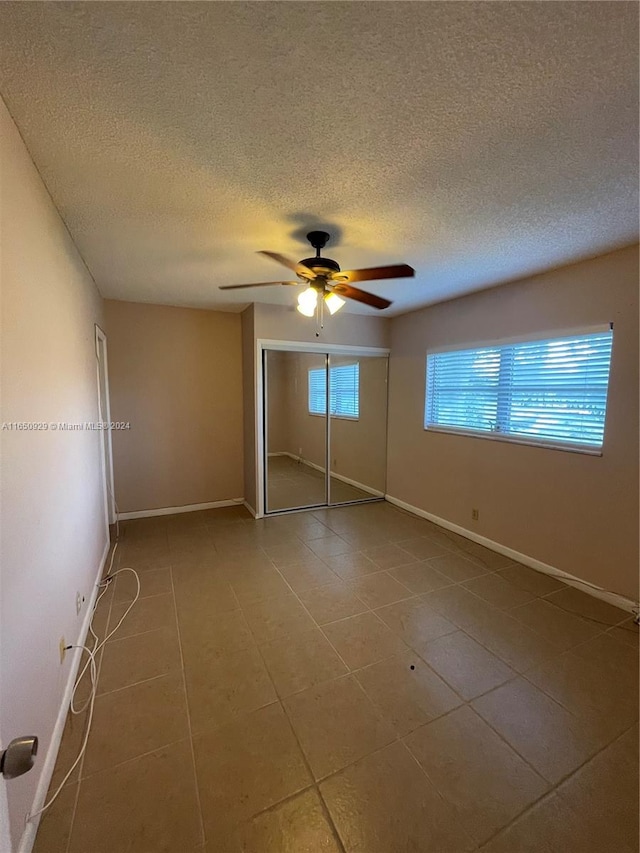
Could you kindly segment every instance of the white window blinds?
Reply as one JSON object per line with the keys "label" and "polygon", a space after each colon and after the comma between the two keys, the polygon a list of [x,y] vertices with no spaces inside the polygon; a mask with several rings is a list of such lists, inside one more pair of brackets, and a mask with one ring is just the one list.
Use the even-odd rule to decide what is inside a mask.
{"label": "white window blinds", "polygon": [[[330,404],[329,411],[332,416],[355,419],[359,418],[359,363],[347,365],[341,365],[330,368]],[[326,372],[325,368],[309,369],[309,413],[314,414],[325,415],[327,410],[326,405]]]}
{"label": "white window blinds", "polygon": [[603,442],[612,341],[612,330],[595,333],[449,352],[427,354],[425,426],[457,429],[467,432],[491,432],[531,441],[589,448],[600,448]]}

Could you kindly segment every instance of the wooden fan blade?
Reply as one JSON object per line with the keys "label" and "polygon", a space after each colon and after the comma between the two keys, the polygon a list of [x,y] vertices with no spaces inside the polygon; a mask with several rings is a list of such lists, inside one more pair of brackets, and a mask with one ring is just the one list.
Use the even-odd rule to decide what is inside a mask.
{"label": "wooden fan blade", "polygon": [[269,286],[280,285],[302,285],[303,283],[299,281],[274,281],[272,282],[266,282],[236,285],[220,286],[218,289],[226,290],[241,289],[247,288]]}
{"label": "wooden fan blade", "polygon": [[348,298],[378,309],[384,309],[390,306],[392,302],[386,299],[359,289],[345,283],[334,283],[330,289],[340,296]]}
{"label": "wooden fan blade", "polygon": [[300,275],[308,279],[316,279],[316,273],[304,264],[298,263],[283,255],[278,253],[267,251],[260,251],[259,253],[264,255],[296,272],[296,274]]}
{"label": "wooden fan blade", "polygon": [[336,281],[356,282],[372,280],[391,279],[405,277],[413,277],[416,270],[405,264],[394,265],[374,268],[369,268],[357,270],[349,270],[336,273],[331,277]]}

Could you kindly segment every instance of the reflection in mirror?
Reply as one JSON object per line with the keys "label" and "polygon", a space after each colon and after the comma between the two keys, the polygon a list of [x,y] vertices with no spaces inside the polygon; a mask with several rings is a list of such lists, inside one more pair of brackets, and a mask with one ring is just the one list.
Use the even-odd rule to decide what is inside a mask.
{"label": "reflection in mirror", "polygon": [[326,400],[314,403],[316,411],[309,413],[310,377],[326,376],[326,354],[312,353],[265,350],[264,387],[265,391],[266,449],[266,512],[288,509],[326,505]]}
{"label": "reflection in mirror", "polygon": [[382,497],[385,492],[386,478],[387,396],[387,357],[330,355],[329,360],[330,394],[330,423],[329,434],[330,480],[329,503],[334,504]]}

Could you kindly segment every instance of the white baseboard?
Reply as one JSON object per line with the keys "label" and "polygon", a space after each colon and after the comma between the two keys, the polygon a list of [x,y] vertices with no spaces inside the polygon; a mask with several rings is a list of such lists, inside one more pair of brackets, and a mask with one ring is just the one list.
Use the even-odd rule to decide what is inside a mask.
{"label": "white baseboard", "polygon": [[[361,483],[357,481],[335,472],[331,472],[331,477],[362,490],[373,496],[381,498],[385,496],[383,492]],[[270,457],[277,457],[286,456],[305,465],[326,474],[326,468],[289,452],[275,452],[267,454]]]}
{"label": "white baseboard", "polygon": [[118,520],[125,520],[177,514],[231,506],[242,505],[245,503],[244,498],[235,498],[235,499],[202,503],[175,507],[168,507],[153,509],[130,512],[118,513]]}
{"label": "white baseboard", "polygon": [[245,500],[244,499],[243,504],[245,507],[251,514],[255,519],[257,516],[256,510],[248,503],[249,502]]}
{"label": "white baseboard", "polygon": [[[42,766],[42,770],[30,811],[32,813],[37,812],[44,805],[53,774],[63,734],[74,687],[82,656],[82,650],[76,647],[72,653],[67,681],[47,752]],[[85,614],[75,645],[80,646],[85,644],[103,572],[110,550],[111,542],[107,541],[102,555]],[[31,853],[41,816],[27,823],[19,843],[17,853]]]}
{"label": "white baseboard", "polygon": [[385,499],[392,504],[413,514],[426,519],[438,525],[508,557],[515,561],[548,575],[558,578],[569,585],[578,588],[591,595],[630,613],[637,613],[638,603],[620,595],[606,590],[527,555],[510,548],[465,528],[405,502],[388,494]]}
{"label": "white baseboard", "polygon": [[372,495],[379,498],[384,498],[384,492],[374,489],[371,487],[342,475],[332,472],[331,477],[339,480],[347,484],[355,487]]}
{"label": "white baseboard", "polygon": [[[384,496],[384,492],[379,491],[357,481],[335,472],[331,472],[331,478],[339,480],[362,490],[376,497],[383,498]],[[323,473],[326,473],[326,469],[323,467],[304,459],[299,459],[298,461]]]}

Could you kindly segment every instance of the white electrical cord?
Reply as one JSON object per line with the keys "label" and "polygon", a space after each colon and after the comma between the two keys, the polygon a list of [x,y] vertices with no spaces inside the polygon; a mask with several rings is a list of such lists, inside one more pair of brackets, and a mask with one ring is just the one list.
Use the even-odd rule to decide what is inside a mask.
{"label": "white electrical cord", "polygon": [[[25,823],[29,822],[44,812],[52,805],[81,759],[85,751],[93,715],[96,684],[96,666],[94,653],[85,646],[66,646],[65,649],[79,648],[85,650],[89,656],[89,661],[91,665],[91,678],[92,688],[90,698],[90,705],[87,728],[81,749],[76,759],[51,798],[36,812],[26,814]],[[78,679],[74,688],[74,693],[79,681]]]}
{"label": "white electrical cord", "polygon": [[[87,652],[88,659],[75,681],[70,704],[71,714],[78,715],[89,709],[85,733],[80,751],[77,757],[54,793],[44,805],[37,812],[26,814],[25,823],[29,822],[43,813],[51,806],[58,796],[85,753],[91,728],[97,688],[97,678],[96,655],[116,632],[139,598],[140,592],[140,580],[136,571],[129,567],[124,567],[116,571],[112,571],[115,555],[119,542],[119,524],[116,504],[116,537],[107,573],[103,580],[99,582],[98,587],[103,587],[95,601],[89,627],[89,631],[94,639],[93,650],[83,645],[68,645],[64,649],[81,649]],[[114,628],[100,641],[93,629],[93,621],[99,602],[116,576],[125,572],[131,572],[135,576],[137,587],[135,596]],[[76,692],[86,672],[90,666],[91,691],[88,698],[81,708],[76,708],[74,703]]]}

